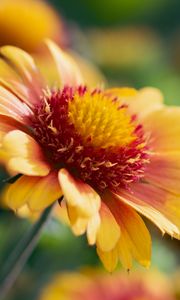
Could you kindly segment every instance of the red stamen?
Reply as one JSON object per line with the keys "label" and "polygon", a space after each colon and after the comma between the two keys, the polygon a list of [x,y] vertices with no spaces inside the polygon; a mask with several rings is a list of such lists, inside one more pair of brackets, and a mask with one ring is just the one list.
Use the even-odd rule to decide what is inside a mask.
{"label": "red stamen", "polygon": [[[40,105],[35,110],[33,119],[31,121],[32,126],[36,140],[40,143],[44,151],[55,168],[62,166],[73,172],[84,181],[90,183],[95,189],[102,190],[108,188],[115,191],[122,187],[129,188],[129,184],[142,178],[148,161],[147,147],[142,145],[144,142],[144,134],[142,125],[135,126],[134,133],[136,137],[128,146],[122,147],[110,147],[105,149],[91,145],[91,134],[89,131],[89,137],[86,144],[83,141],[80,134],[76,131],[74,126],[70,120],[68,112],[68,103],[73,100],[73,96],[75,92],[79,94],[80,97],[84,95],[88,88],[80,86],[77,90],[70,87],[66,87],[62,90],[52,91],[50,95],[43,98]],[[99,90],[93,90],[92,95],[101,92]],[[137,121],[136,120],[135,116],[132,115],[131,122]],[[119,109],[126,107],[127,106],[122,104]]]}

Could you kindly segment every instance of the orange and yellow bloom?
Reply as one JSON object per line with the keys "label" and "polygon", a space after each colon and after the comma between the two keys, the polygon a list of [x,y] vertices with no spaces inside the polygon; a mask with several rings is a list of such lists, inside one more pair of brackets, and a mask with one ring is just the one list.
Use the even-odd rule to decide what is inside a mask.
{"label": "orange and yellow bloom", "polygon": [[117,273],[109,275],[96,270],[96,272],[91,271],[91,272],[80,273],[76,272],[59,274],[55,275],[52,281],[45,287],[41,293],[39,300],[60,300],[58,299],[67,300],[100,300],[104,299],[109,300],[157,300],[175,300],[173,293],[172,282],[169,280],[162,274],[155,271],[146,273],[144,272],[137,271],[131,274]]}
{"label": "orange and yellow bloom", "polygon": [[160,228],[163,234],[166,232],[176,238],[180,238],[180,191],[179,187],[180,171],[180,144],[179,140],[180,128],[180,109],[176,107],[166,107],[163,103],[163,97],[158,90],[151,88],[145,88],[138,91],[131,88],[117,88],[104,90],[97,87],[92,89],[85,85],[80,71],[77,65],[69,55],[64,52],[51,41],[46,41],[47,46],[54,62],[57,74],[56,80],[52,86],[47,85],[48,79],[43,77],[34,62],[31,56],[18,48],[7,46],[0,49],[1,61],[7,69],[7,73],[0,81],[0,159],[12,173],[17,174],[15,183],[7,187],[4,197],[9,207],[16,211],[27,205],[31,211],[39,212],[59,198],[62,209],[66,209],[72,230],[77,236],[86,232],[89,244],[96,244],[98,254],[107,269],[111,271],[115,268],[119,259],[125,268],[130,269],[134,258],[144,266],[148,267],[150,263],[151,251],[151,240],[150,235],[139,213],[148,218]]}

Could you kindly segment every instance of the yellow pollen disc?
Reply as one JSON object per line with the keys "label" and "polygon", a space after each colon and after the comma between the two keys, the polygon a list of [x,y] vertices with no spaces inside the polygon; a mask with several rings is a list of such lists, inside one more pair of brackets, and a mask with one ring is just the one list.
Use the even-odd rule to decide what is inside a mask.
{"label": "yellow pollen disc", "polygon": [[106,148],[111,147],[118,147],[125,146],[129,144],[135,139],[134,130],[134,126],[131,121],[131,116],[127,112],[127,108],[119,108],[121,104],[118,102],[114,101],[110,98],[102,93],[96,93],[92,94],[86,91],[85,94],[81,96],[77,93],[75,95],[73,100],[69,102],[69,117],[75,128],[82,138],[84,143],[90,140],[91,144],[96,147]]}

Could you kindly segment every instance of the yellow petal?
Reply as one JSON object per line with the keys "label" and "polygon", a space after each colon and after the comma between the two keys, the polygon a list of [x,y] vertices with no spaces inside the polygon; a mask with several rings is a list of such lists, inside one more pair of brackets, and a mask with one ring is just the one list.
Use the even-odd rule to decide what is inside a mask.
{"label": "yellow petal", "polygon": [[32,191],[37,182],[38,182],[39,178],[37,177],[22,176],[14,183],[8,186],[5,192],[4,197],[4,202],[7,203],[8,206],[14,210],[16,210],[18,209],[26,203],[27,203],[29,195]]}
{"label": "yellow petal", "polygon": [[32,212],[32,209],[31,211],[26,203],[25,205],[24,205],[18,209],[17,208],[16,215],[21,218],[25,218],[31,220],[31,221],[35,221],[39,218],[41,213],[39,212]]}
{"label": "yellow petal", "polygon": [[126,243],[127,247],[131,252],[132,256],[142,265],[149,268],[151,257],[151,238],[149,232],[146,227],[142,219],[135,211],[135,210],[130,207],[117,199],[111,197],[110,199],[107,194],[106,199],[106,203],[111,210],[121,228],[121,233],[124,237],[124,242]]}
{"label": "yellow petal", "polygon": [[155,153],[151,155],[150,164],[147,166],[145,174],[145,180],[150,183],[161,188],[173,193],[178,194],[180,195],[180,151],[178,152],[169,152]]}
{"label": "yellow petal", "polygon": [[4,87],[7,90],[22,102],[26,103],[29,107],[30,107],[33,102],[33,98],[29,89],[27,85],[23,83],[23,81],[17,73],[12,67],[13,66],[8,65],[6,61],[1,57],[0,58],[0,86]]}
{"label": "yellow petal", "polygon": [[[4,151],[1,147],[0,149],[0,164],[4,165],[8,172],[9,173],[10,172],[11,174],[11,170],[8,169],[9,156],[8,155],[6,151]],[[1,135],[0,139],[2,137]]]}
{"label": "yellow petal", "polygon": [[[33,109],[34,103],[34,96],[33,94],[26,84],[24,84],[20,77],[14,79],[11,75],[6,78],[1,74],[1,70],[0,68],[0,73],[1,75],[0,80],[0,85],[3,87],[19,99],[19,101],[20,101],[27,104],[28,107],[32,107]],[[38,100],[37,97],[36,100]]]}
{"label": "yellow petal", "polygon": [[132,256],[143,266],[148,268],[150,266],[151,258],[151,238],[149,232],[146,227],[140,216],[134,211],[132,209],[131,214],[132,215],[128,214],[130,218],[130,215],[132,219],[124,222],[124,225],[127,236],[123,237],[126,239],[126,243],[129,245],[129,249],[131,249]]}
{"label": "yellow petal", "polygon": [[130,270],[132,267],[132,260],[133,258],[131,253],[131,249],[129,247],[129,243],[127,243],[127,235],[124,229],[125,228],[121,228],[121,235],[117,246],[118,250],[118,254],[120,261],[122,265],[126,270]]}
{"label": "yellow petal", "polygon": [[9,169],[9,170],[31,176],[45,176],[49,173],[50,169],[48,165],[45,163],[35,159],[23,158],[19,157],[15,157],[10,159],[7,166]]}
{"label": "yellow petal", "polygon": [[64,200],[64,198],[62,199],[60,204],[56,205],[54,214],[56,218],[60,220],[60,222],[61,222],[66,225],[69,226],[70,226],[70,221],[68,215],[66,204]]}
{"label": "yellow petal", "polygon": [[131,109],[133,112],[138,114],[138,116],[143,118],[148,115],[152,112],[158,110],[163,107],[163,95],[159,89],[150,87],[146,87],[139,90],[133,102],[129,103],[130,107],[130,111]]}
{"label": "yellow petal", "polygon": [[19,130],[13,130],[6,134],[3,139],[2,144],[2,150],[6,151],[7,155],[9,156],[9,160],[8,164],[9,168],[16,172],[22,173],[28,175],[33,175],[44,176],[48,174],[50,169],[49,165],[45,162],[41,148],[33,138],[27,134]]}
{"label": "yellow petal", "polygon": [[44,177],[40,177],[24,176],[20,177],[16,182],[10,185],[7,188],[4,195],[5,199],[5,203],[10,207],[15,210],[16,210],[27,204],[29,208],[33,211],[40,211],[58,199],[62,195],[57,177],[57,173],[52,172],[48,176]]}
{"label": "yellow petal", "polygon": [[122,201],[133,208],[140,213],[148,218],[161,230],[163,234],[167,232],[167,233],[173,237],[180,238],[180,205],[179,196],[168,192],[165,190],[152,185],[147,183],[139,183],[131,185],[132,193],[122,189],[120,194],[115,196],[121,201]]}
{"label": "yellow petal", "polygon": [[97,235],[100,225],[100,217],[98,212],[97,214],[92,216],[88,222],[87,227],[87,236],[88,242],[90,245],[94,245],[96,243]]}
{"label": "yellow petal", "polygon": [[109,272],[113,272],[117,265],[118,261],[118,252],[117,248],[115,248],[109,252],[105,252],[101,251],[98,247],[97,249],[97,253],[101,260],[104,266]]}
{"label": "yellow petal", "polygon": [[143,123],[145,132],[147,132],[150,134],[149,141],[149,146],[152,150],[154,152],[179,151],[180,147],[180,137],[179,139],[180,133],[180,107],[166,107],[164,108],[153,112],[148,116],[145,118]]}
{"label": "yellow petal", "polygon": [[87,230],[87,235],[88,243],[91,245],[95,244],[96,240],[97,232],[100,224],[100,220],[99,213],[97,213],[91,217],[81,217],[77,208],[76,207],[67,205],[67,209],[69,221],[68,223],[70,226],[74,234],[78,236],[84,234]]}
{"label": "yellow petal", "polygon": [[163,97],[162,93],[158,89],[150,87],[146,87],[144,88],[143,88],[138,91],[134,89],[130,88],[115,88],[107,90],[106,93],[115,97],[118,97],[119,101],[128,105],[131,113],[136,114],[138,114],[138,117],[143,118],[152,112],[152,111],[160,109],[163,105]]}
{"label": "yellow petal", "polygon": [[78,179],[76,179],[65,169],[61,169],[59,172],[59,181],[68,206],[70,206],[74,207],[78,210],[79,216],[84,217],[90,217],[94,215],[99,211],[100,207],[101,200],[98,194],[87,184]]}
{"label": "yellow petal", "polygon": [[28,108],[26,104],[21,102],[18,98],[2,86],[0,86],[0,115],[3,115],[11,117],[23,123],[27,123],[26,119],[31,113],[30,109]]}
{"label": "yellow petal", "polygon": [[74,234],[78,236],[84,234],[86,232],[88,221],[90,219],[83,217],[79,216],[79,213],[75,206],[69,206],[67,205],[68,216],[69,218],[71,228]]}
{"label": "yellow petal", "polygon": [[29,93],[30,92],[34,94],[34,98],[33,99],[34,103],[32,104],[36,104],[39,100],[39,96],[41,95],[43,86],[43,81],[37,69],[32,57],[29,54],[22,50],[16,47],[10,46],[5,46],[0,49],[1,56],[5,59],[7,63],[15,69],[17,73],[21,76],[25,83],[30,89]]}
{"label": "yellow petal", "polygon": [[128,102],[133,101],[135,96],[137,95],[138,91],[136,89],[128,87],[117,88],[115,87],[116,88],[107,89],[105,92],[106,94],[110,96],[111,94],[113,97],[117,97],[124,102]]}
{"label": "yellow petal", "polygon": [[25,126],[16,120],[10,117],[3,115],[1,115],[0,118],[0,144],[3,138],[8,132],[13,130],[18,129],[25,131],[27,131],[27,130],[26,126]]}
{"label": "yellow petal", "polygon": [[59,48],[56,44],[49,40],[47,40],[46,43],[51,53],[58,71],[59,75],[60,79],[59,77],[62,86],[66,85],[73,86],[77,86],[83,84],[84,81],[83,81],[80,70],[79,69],[72,57],[70,56]]}
{"label": "yellow petal", "polygon": [[28,198],[28,204],[31,210],[34,211],[38,211],[43,209],[59,199],[62,195],[62,191],[61,191],[58,179],[58,175],[57,172],[51,172],[46,176],[42,178],[40,178],[38,182],[37,182]]}
{"label": "yellow petal", "polygon": [[53,58],[47,47],[46,48],[46,44],[43,50],[43,56],[41,52],[33,55],[33,56],[35,59],[37,65],[45,81],[46,86],[47,86],[51,89],[56,89],[61,88],[60,80],[58,71]]}
{"label": "yellow petal", "polygon": [[83,58],[79,55],[76,53],[71,51],[69,54],[71,55],[78,65],[79,68],[82,74],[84,80],[84,84],[88,86],[93,88],[98,86],[102,86],[106,81],[103,75],[98,68],[89,61]]}
{"label": "yellow petal", "polygon": [[99,229],[97,235],[97,247],[103,251],[103,252],[110,251],[114,248],[118,241],[120,237],[120,228],[116,221],[114,217],[108,208],[104,203],[102,203],[100,211],[100,215],[101,221]]}

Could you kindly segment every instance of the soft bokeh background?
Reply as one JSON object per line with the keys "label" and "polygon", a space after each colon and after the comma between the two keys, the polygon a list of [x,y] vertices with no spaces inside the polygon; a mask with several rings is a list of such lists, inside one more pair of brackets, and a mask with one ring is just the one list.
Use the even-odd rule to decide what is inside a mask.
{"label": "soft bokeh background", "polygon": [[[60,15],[63,22],[65,38],[59,40],[64,46],[74,50],[97,65],[106,77],[109,85],[130,85],[138,88],[149,85],[160,88],[163,92],[167,104],[180,105],[180,0],[110,0],[53,0],[49,1]],[[70,271],[81,269],[90,266],[101,266],[94,249],[89,247],[84,237],[74,237],[68,228],[53,217],[46,227],[38,245],[10,294],[7,300],[36,300],[42,288],[51,278],[55,272]],[[163,240],[160,232],[147,222],[153,237],[153,244],[152,267],[156,267],[163,272],[171,279],[173,275],[180,267],[180,243],[165,236]],[[18,218],[11,212],[1,209],[0,214],[0,267],[9,254],[30,225],[28,220]],[[2,180],[7,175],[1,170],[1,186],[3,186]]]}

